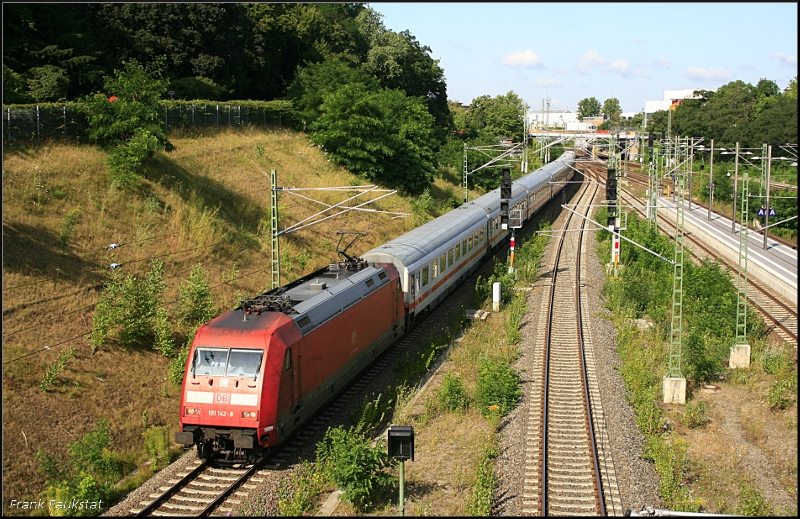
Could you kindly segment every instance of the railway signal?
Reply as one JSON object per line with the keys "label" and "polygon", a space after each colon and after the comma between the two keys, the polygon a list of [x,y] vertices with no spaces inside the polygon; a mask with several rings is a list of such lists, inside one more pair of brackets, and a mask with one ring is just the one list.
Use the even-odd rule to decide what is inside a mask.
{"label": "railway signal", "polygon": [[501,226],[504,231],[508,228],[509,210],[509,202],[511,198],[512,186],[512,182],[509,168],[503,168],[502,171],[500,191],[501,205]]}
{"label": "railway signal", "polygon": [[613,168],[609,168],[606,181],[606,199],[608,203],[608,217],[607,224],[609,231],[613,232],[616,225],[617,210],[616,206],[617,198],[617,185],[616,170]]}

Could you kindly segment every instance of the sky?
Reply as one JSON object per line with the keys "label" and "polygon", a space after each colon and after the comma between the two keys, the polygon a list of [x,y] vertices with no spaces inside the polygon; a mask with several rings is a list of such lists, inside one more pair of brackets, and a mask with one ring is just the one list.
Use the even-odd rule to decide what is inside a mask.
{"label": "sky", "polygon": [[409,31],[422,46],[428,46],[444,72],[449,100],[467,104],[481,95],[495,97],[513,91],[533,109],[541,109],[544,98],[550,98],[550,109],[577,109],[578,101],[593,96],[602,104],[608,98],[618,98],[623,112],[642,112],[646,100],[663,100],[665,90],[717,88],[737,79],[755,85],[762,77],[774,81],[783,90],[797,74],[798,3],[786,3],[440,3],[375,3],[367,4],[382,16],[383,27],[394,32]]}

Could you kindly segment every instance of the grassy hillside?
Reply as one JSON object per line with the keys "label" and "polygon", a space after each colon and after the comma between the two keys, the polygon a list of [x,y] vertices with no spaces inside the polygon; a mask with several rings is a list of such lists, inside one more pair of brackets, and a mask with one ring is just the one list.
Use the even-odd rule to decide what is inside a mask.
{"label": "grassy hillside", "polygon": [[[3,150],[3,427],[4,511],[10,500],[36,499],[46,485],[35,456],[40,449],[57,459],[67,457],[66,445],[91,431],[98,417],[110,420],[113,456],[124,462],[123,472],[137,471],[141,479],[148,474],[142,434],[147,426],[166,425],[176,431],[180,388],[167,380],[168,359],[148,348],[132,349],[109,343],[94,352],[88,340],[94,309],[115,262],[123,274],[146,275],[154,258],[164,262],[167,305],[180,346],[189,330],[179,328],[176,301],[192,267],[200,263],[207,272],[215,304],[220,311],[231,308],[239,296],[268,290],[271,278],[269,171],[277,170],[279,186],[316,187],[359,185],[367,183],[333,164],[301,134],[282,130],[226,129],[218,132],[171,134],[176,151],[158,154],[147,162],[143,184],[131,193],[110,189],[104,153],[92,147],[55,143]],[[354,211],[281,238],[282,280],[283,284],[336,259],[337,230],[369,231],[348,253],[360,254],[447,210],[451,199],[460,199],[460,189],[441,178],[431,190],[432,196],[411,200],[396,194],[367,207],[411,214],[407,219]],[[281,228],[291,225],[323,209],[320,204],[281,192],[279,202]],[[40,388],[44,375],[56,365],[60,353],[71,348],[75,353],[45,392]],[[316,191],[305,195],[333,204],[345,199],[344,194]]]}

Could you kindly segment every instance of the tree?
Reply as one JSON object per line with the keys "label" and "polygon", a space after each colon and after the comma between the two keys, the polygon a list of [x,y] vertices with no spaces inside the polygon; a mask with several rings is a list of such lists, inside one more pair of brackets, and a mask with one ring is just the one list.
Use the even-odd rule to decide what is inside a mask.
{"label": "tree", "polygon": [[610,98],[605,100],[602,107],[602,112],[607,118],[613,122],[618,122],[621,113],[621,109],[619,101],[617,98]]}
{"label": "tree", "polygon": [[98,144],[112,151],[108,161],[110,175],[113,184],[123,186],[134,185],[138,180],[137,171],[145,159],[152,156],[157,149],[170,151],[174,148],[168,140],[160,118],[160,108],[158,102],[166,92],[168,81],[162,77],[163,59],[154,60],[146,68],[133,59],[123,63],[123,69],[115,70],[114,76],[105,76],[106,94],[98,93],[86,98],[86,110],[90,126],[89,137]]}
{"label": "tree", "polygon": [[433,118],[428,112],[423,99],[418,97],[407,97],[402,91],[384,89],[372,92],[360,83],[350,83],[325,96],[318,119],[311,126],[311,142],[324,148],[333,161],[372,181],[404,188],[411,193],[419,194],[431,180],[434,171],[431,144],[433,128]]}
{"label": "tree", "polygon": [[[362,33],[370,46],[363,64],[364,70],[377,78],[382,86],[388,89],[402,89],[408,97],[424,96],[428,110],[434,118],[436,127],[445,130],[452,128],[452,122],[447,104],[446,86],[443,69],[439,66],[439,62],[430,57],[431,49],[427,46],[422,46],[408,30],[398,33],[385,29],[382,23],[383,15],[374,12],[370,7],[358,17],[362,27]],[[441,132],[437,139],[443,141],[446,134]]]}
{"label": "tree", "polygon": [[600,102],[594,97],[590,97],[579,101],[577,108],[577,115],[579,120],[582,121],[586,117],[596,116],[600,115],[602,108]]}
{"label": "tree", "polygon": [[485,95],[474,99],[465,115],[467,132],[471,136],[481,133],[485,133],[494,139],[505,138],[511,138],[518,142],[523,139],[524,127],[524,118],[527,114],[528,106],[512,90],[504,95],[500,95],[495,98]]}
{"label": "tree", "polygon": [[322,104],[325,96],[334,92],[343,86],[349,84],[362,84],[366,90],[371,91],[379,89],[378,81],[363,70],[357,68],[337,57],[332,57],[318,63],[313,63],[299,70],[288,91],[288,97],[293,101],[295,109],[298,113],[298,119],[309,126],[319,117]]}

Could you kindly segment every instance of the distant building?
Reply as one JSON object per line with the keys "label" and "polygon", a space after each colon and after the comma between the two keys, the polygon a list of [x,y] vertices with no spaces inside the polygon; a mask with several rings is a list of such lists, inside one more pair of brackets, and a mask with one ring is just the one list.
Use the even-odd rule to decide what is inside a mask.
{"label": "distant building", "polygon": [[557,109],[543,110],[539,109],[528,112],[529,121],[531,129],[556,129],[574,131],[589,131],[590,124],[585,121],[582,122],[578,120],[577,114],[567,109]]}

